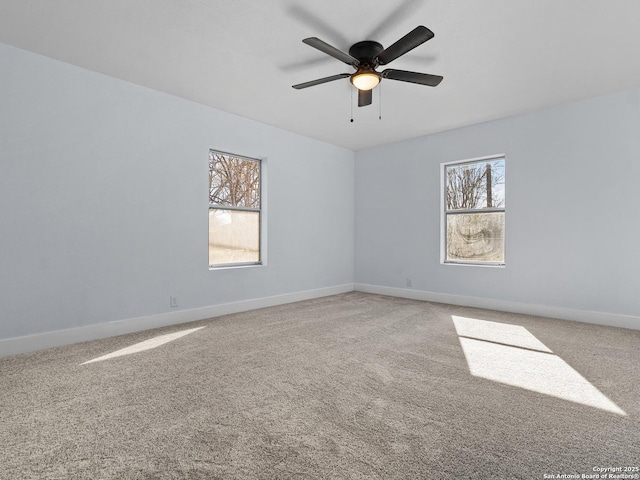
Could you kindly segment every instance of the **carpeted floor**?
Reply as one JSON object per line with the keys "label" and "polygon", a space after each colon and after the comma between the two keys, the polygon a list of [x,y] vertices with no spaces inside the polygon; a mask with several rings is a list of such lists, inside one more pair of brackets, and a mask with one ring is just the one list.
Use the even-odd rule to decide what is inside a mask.
{"label": "carpeted floor", "polygon": [[[635,331],[353,292],[198,322],[0,359],[0,479],[541,479],[564,474],[595,474],[600,467],[640,467],[640,331]],[[137,344],[125,354],[85,363]]]}

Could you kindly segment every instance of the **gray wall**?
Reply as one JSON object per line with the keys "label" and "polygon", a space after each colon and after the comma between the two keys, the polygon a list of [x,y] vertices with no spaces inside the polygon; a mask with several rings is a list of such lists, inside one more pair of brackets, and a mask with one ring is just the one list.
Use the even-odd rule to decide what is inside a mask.
{"label": "gray wall", "polygon": [[[406,289],[406,279],[411,277],[413,290],[436,293],[636,316],[640,314],[640,89],[551,109],[357,152],[356,157],[356,283]],[[441,206],[440,163],[501,153],[506,153],[506,268],[456,266],[440,264],[440,237]]]}
{"label": "gray wall", "polygon": [[[182,310],[354,283],[354,153],[197,104],[0,44],[0,266],[0,339],[170,312],[169,295],[178,295]],[[267,267],[208,271],[208,151],[210,147],[267,160]]]}
{"label": "gray wall", "polygon": [[[177,295],[184,310],[354,283],[407,289],[406,278],[412,278],[413,290],[637,316],[640,312],[638,293],[640,261],[637,183],[640,178],[640,89],[355,153],[226,113],[0,44],[0,332],[3,339],[170,312],[169,295]],[[498,153],[507,154],[507,267],[502,269],[440,265],[440,163]],[[263,267],[209,271],[207,264],[207,155],[209,147],[267,159],[268,266]]]}

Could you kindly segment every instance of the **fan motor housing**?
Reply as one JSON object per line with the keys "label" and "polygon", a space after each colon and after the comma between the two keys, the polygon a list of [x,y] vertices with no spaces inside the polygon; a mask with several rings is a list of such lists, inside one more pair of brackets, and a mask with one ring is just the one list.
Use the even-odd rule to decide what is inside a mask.
{"label": "fan motor housing", "polygon": [[367,40],[356,43],[349,48],[349,55],[359,60],[363,64],[368,64],[375,69],[374,60],[383,49],[383,46],[379,43],[371,40]]}

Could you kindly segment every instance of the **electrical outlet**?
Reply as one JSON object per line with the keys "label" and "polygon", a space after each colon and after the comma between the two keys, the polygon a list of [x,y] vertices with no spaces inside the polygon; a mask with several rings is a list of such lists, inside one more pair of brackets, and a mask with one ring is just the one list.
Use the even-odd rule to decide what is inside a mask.
{"label": "electrical outlet", "polygon": [[412,287],[412,280],[409,278],[407,278],[406,281],[406,286],[408,287]]}
{"label": "electrical outlet", "polygon": [[176,296],[170,296],[170,307],[177,307],[178,305],[178,297]]}

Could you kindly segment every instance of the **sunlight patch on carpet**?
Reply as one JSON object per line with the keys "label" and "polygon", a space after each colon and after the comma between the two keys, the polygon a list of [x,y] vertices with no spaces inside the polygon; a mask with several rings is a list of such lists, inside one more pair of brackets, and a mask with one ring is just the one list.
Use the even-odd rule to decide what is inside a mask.
{"label": "sunlight patch on carpet", "polygon": [[620,415],[627,414],[561,358],[557,356],[524,327],[456,316],[452,317],[471,374],[478,377],[521,388],[604,410]]}
{"label": "sunlight patch on carpet", "polygon": [[158,336],[142,342],[133,345],[85,362],[80,365],[83,365],[132,354],[156,348],[160,346],[185,336],[205,327],[198,327],[195,328]]}

